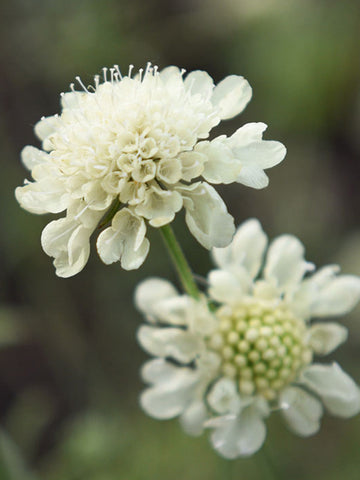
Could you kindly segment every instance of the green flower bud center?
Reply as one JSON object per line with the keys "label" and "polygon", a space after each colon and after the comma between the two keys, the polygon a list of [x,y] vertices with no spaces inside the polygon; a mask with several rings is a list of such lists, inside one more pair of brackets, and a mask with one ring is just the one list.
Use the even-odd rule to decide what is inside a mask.
{"label": "green flower bud center", "polygon": [[306,344],[306,326],[303,320],[298,319],[284,306],[271,307],[257,304],[243,306],[230,311],[227,307],[220,308],[216,313],[219,320],[219,328],[208,340],[209,348],[216,351],[222,359],[221,368],[223,375],[237,380],[240,393],[247,395],[260,394],[268,400],[274,400],[280,390],[290,383],[295,380],[300,370],[312,361],[312,352]]}

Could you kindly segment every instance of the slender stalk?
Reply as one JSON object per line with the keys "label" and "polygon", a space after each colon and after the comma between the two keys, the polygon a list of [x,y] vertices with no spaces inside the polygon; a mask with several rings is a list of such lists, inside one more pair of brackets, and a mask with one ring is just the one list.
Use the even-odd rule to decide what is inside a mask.
{"label": "slender stalk", "polygon": [[170,225],[166,225],[162,227],[161,226],[160,230],[162,237],[167,248],[171,258],[174,264],[179,277],[184,289],[190,296],[196,299],[200,298],[200,292],[195,282],[192,272],[180,246]]}

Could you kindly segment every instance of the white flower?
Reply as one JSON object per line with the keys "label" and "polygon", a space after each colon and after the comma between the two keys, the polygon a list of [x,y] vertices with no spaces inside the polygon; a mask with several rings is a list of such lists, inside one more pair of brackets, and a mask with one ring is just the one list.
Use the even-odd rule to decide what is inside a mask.
{"label": "white flower", "polygon": [[274,240],[267,249],[267,238],[257,220],[249,220],[239,228],[231,244],[225,248],[212,250],[217,268],[208,275],[209,296],[197,301],[186,295],[181,295],[165,280],[151,279],[140,284],[136,291],[135,300],[138,309],[145,314],[149,324],[139,327],[138,338],[141,346],[156,358],[146,363],[142,372],[144,381],[150,385],[141,396],[141,407],[152,417],[164,419],[179,416],[182,426],[188,434],[198,435],[206,428],[211,428],[211,444],[223,456],[229,459],[253,454],[262,446],[266,435],[265,420],[273,410],[280,412],[289,428],[297,435],[308,436],[318,432],[324,407],[330,414],[341,417],[350,417],[360,412],[360,390],[353,380],[335,363],[327,364],[313,363],[313,355],[323,356],[333,351],[347,339],[347,329],[338,323],[326,321],[311,323],[309,319],[341,315],[349,312],[360,299],[360,278],[348,275],[337,276],[338,268],[334,266],[325,267],[311,275],[303,276],[315,267],[304,260],[304,247],[297,238],[285,234]]}
{"label": "white flower", "polygon": [[97,246],[100,257],[107,264],[120,260],[124,269],[138,268],[147,256],[149,245],[146,235],[146,222],[156,228],[172,222],[176,213],[184,206],[188,227],[199,242],[207,248],[226,246],[230,242],[234,232],[233,220],[221,198],[208,182],[215,184],[237,182],[257,188],[266,187],[268,180],[263,170],[281,162],[285,155],[285,147],[279,142],[261,140],[266,124],[254,123],[243,126],[229,138],[223,135],[207,142],[210,130],[224,120],[238,115],[250,100],[252,92],[248,82],[242,77],[233,75],[225,78],[216,87],[207,72],[193,71],[184,78],[184,72],[175,67],[168,67],[160,72],[149,64],[146,69],[131,77],[131,66],[127,77],[122,77],[119,68],[104,69],[104,80],[101,84],[99,76],[95,76],[95,86],[87,88],[78,80],[83,89],[62,94],[62,111],[60,115],[44,118],[35,126],[35,132],[42,141],[42,150],[27,145],[22,152],[22,161],[30,171],[34,181],[16,189],[16,198],[24,209],[37,214],[66,212],[66,217],[49,224],[42,235],[42,244],[46,253],[54,257],[58,275],[66,277],[77,274],[86,264],[89,253],[89,238],[103,217],[112,224],[98,236]]}

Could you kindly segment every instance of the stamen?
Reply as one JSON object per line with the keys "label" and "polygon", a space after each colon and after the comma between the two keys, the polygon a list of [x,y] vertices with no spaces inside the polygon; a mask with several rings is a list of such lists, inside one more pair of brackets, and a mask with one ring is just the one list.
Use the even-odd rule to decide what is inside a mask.
{"label": "stamen", "polygon": [[105,67],[103,67],[102,72],[103,70],[103,74],[104,82],[107,82],[107,73],[108,69]]}
{"label": "stamen", "polygon": [[78,82],[83,89],[86,93],[90,93],[89,92],[87,88],[84,84],[79,76],[77,76],[75,77]]}
{"label": "stamen", "polygon": [[114,65],[114,67],[116,70],[119,76],[119,77],[121,81],[123,77],[122,76],[120,69],[118,65]]}
{"label": "stamen", "polygon": [[131,78],[132,71],[134,67],[134,66],[135,65],[131,64],[130,63],[128,73],[128,77]]}

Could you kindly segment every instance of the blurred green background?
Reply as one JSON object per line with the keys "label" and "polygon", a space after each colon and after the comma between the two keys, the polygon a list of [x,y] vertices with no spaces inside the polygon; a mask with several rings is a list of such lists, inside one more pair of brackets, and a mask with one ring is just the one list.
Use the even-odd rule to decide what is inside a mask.
{"label": "blurred green background", "polygon": [[[217,133],[230,133],[247,121],[263,121],[269,125],[265,138],[280,140],[289,148],[285,163],[269,171],[270,186],[261,192],[237,185],[219,188],[238,224],[250,216],[259,217],[270,237],[286,232],[298,235],[307,246],[307,258],[318,265],[341,262],[344,272],[360,274],[360,3],[355,0],[150,0],[146,2],[118,0],[3,0],[0,5],[0,146],[1,153],[0,224],[0,454],[0,480],[153,480],[270,479],[263,454],[227,463],[210,449],[206,435],[196,440],[185,435],[176,421],[159,422],[146,417],[138,407],[138,397],[142,387],[138,371],[146,357],[137,346],[134,333],[141,320],[132,303],[133,289],[139,280],[154,274],[177,282],[156,230],[151,231],[151,252],[144,266],[136,272],[123,272],[118,265],[104,266],[93,251],[86,269],[73,279],[57,279],[50,259],[40,250],[40,232],[49,220],[20,210],[12,191],[27,175],[18,158],[25,144],[39,145],[31,128],[43,116],[59,112],[59,95],[78,74],[87,84],[102,67],[118,63],[124,71],[131,62],[138,68],[150,61],[162,68],[173,63],[188,70],[205,69],[218,81],[228,74],[243,74],[253,87],[254,97],[243,115],[223,125]],[[360,416],[346,421],[325,417],[319,435],[302,440],[289,433],[275,414],[268,423],[266,451],[278,479],[359,479]],[[351,329],[350,341],[335,354],[344,368],[360,383],[360,308],[343,321]],[[187,232],[181,217],[174,225],[195,272],[205,275],[210,266],[209,256]]]}

